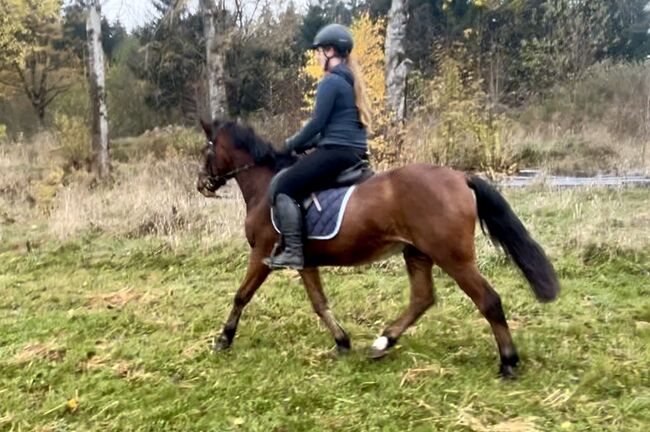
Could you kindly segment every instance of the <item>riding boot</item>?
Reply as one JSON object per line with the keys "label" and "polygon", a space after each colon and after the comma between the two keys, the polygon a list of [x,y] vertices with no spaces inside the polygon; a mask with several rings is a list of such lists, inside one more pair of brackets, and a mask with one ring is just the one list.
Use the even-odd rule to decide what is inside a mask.
{"label": "riding boot", "polygon": [[276,198],[273,208],[274,214],[278,216],[280,226],[278,227],[283,237],[285,247],[279,255],[269,257],[264,259],[264,263],[271,269],[291,268],[297,270],[302,270],[304,264],[302,238],[302,214],[299,206],[290,196],[283,194],[279,194]]}

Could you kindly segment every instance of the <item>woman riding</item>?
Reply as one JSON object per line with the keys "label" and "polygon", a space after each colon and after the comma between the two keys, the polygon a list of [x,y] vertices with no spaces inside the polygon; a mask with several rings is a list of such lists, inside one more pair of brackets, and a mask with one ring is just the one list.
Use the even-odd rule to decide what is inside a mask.
{"label": "woman riding", "polygon": [[367,158],[367,131],[370,126],[371,114],[367,94],[356,63],[350,56],[353,46],[353,36],[345,26],[330,23],[317,33],[312,46],[325,74],[318,86],[313,114],[309,122],[296,134],[284,141],[286,151],[302,152],[312,147],[317,147],[314,151],[301,158],[279,178],[272,201],[274,213],[279,219],[279,228],[284,240],[285,247],[281,254],[266,258],[265,262],[271,269],[288,268],[301,270],[304,264],[302,238],[302,213],[298,203],[314,191],[326,189],[341,172]]}

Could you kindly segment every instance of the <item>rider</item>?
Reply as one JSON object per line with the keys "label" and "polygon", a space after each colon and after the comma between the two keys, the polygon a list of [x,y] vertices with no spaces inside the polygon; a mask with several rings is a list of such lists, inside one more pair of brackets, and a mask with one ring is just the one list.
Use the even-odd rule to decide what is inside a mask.
{"label": "rider", "polygon": [[370,127],[371,112],[364,84],[355,61],[349,57],[353,47],[353,36],[345,26],[330,23],[316,34],[312,47],[325,73],[324,78],[319,82],[312,118],[298,133],[284,141],[286,151],[302,152],[312,147],[317,147],[314,151],[301,158],[279,178],[272,202],[274,213],[280,220],[279,229],[284,239],[285,247],[282,253],[265,259],[265,263],[272,269],[285,268],[302,269],[304,265],[302,239],[302,214],[298,203],[313,191],[327,188],[338,174],[367,157],[367,131]]}

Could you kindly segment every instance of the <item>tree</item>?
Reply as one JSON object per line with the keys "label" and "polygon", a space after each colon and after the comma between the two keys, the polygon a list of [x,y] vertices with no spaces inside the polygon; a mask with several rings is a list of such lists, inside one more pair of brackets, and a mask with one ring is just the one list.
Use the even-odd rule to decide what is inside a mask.
{"label": "tree", "polygon": [[386,32],[385,49],[385,62],[386,70],[385,75],[386,97],[387,109],[392,121],[401,122],[405,120],[406,82],[407,75],[412,64],[411,60],[405,58],[405,44],[407,20],[407,0],[393,0],[389,14]]}
{"label": "tree", "polygon": [[23,59],[27,47],[30,41],[23,38],[29,35],[30,31],[26,22],[27,18],[53,19],[57,17],[60,9],[58,1],[54,0],[32,1],[34,0],[0,0],[0,66],[16,63],[20,63]]}
{"label": "tree", "polygon": [[359,6],[355,4],[350,4],[350,2],[343,2],[336,0],[326,0],[319,3],[320,4],[311,3],[303,19],[303,23],[300,29],[299,45],[301,50],[309,49],[317,32],[326,25],[334,22],[345,25],[350,25]]}
{"label": "tree", "polygon": [[[86,23],[87,9],[87,0],[76,0],[63,8],[63,40],[77,56],[80,62],[87,63]],[[125,41],[128,35],[126,30],[119,21],[112,24],[104,17],[101,18],[101,34],[102,38],[101,42],[106,59],[113,61],[118,47]]]}
{"label": "tree", "polygon": [[137,78],[144,80],[149,84],[145,97],[147,105],[170,120],[195,122],[197,106],[202,100],[199,93],[202,74],[205,61],[205,49],[201,14],[192,13],[177,0],[159,0],[153,4],[159,15],[154,20],[135,32],[142,48],[133,54],[128,63]]}
{"label": "tree", "polygon": [[300,108],[301,98],[298,73],[302,58],[302,53],[299,49],[297,39],[301,18],[291,4],[283,11],[278,11],[266,6],[260,12],[255,25],[246,32],[238,31],[234,32],[227,59],[229,104],[232,114],[239,115],[265,110],[268,114],[290,113]]}
{"label": "tree", "polygon": [[208,111],[212,119],[223,117],[228,111],[228,101],[226,91],[226,64],[225,66],[226,53],[229,47],[230,34],[227,28],[226,21],[228,15],[225,6],[224,1],[220,0],[218,6],[214,0],[200,0],[201,13],[203,17],[203,32],[205,41],[206,63],[206,72],[208,95]]}
{"label": "tree", "polygon": [[92,144],[94,156],[93,165],[93,170],[97,172],[100,177],[106,176],[109,171],[109,157],[108,124],[106,102],[104,57],[101,42],[101,13],[99,0],[91,0],[88,5],[87,28],[90,91],[92,112]]}
{"label": "tree", "polygon": [[646,29],[639,34],[634,32],[635,24],[641,21],[646,0],[628,0],[613,2],[606,0],[544,0],[539,14],[533,18],[535,27],[540,31],[531,38],[522,40],[522,75],[532,76],[532,83],[541,88],[547,88],[559,82],[579,78],[586,69],[597,61],[608,59],[640,59],[646,55],[637,49],[650,39]]}
{"label": "tree", "polygon": [[62,42],[61,22],[58,13],[58,2],[52,1],[38,2],[31,0],[9,2],[5,0],[0,3],[0,9],[8,14],[3,17],[9,17],[8,27],[2,31],[2,40],[8,51],[0,53],[0,83],[9,89],[23,93],[28,99],[33,107],[41,126],[43,125],[47,108],[58,96],[68,89],[74,80],[72,71],[74,62],[70,52]]}

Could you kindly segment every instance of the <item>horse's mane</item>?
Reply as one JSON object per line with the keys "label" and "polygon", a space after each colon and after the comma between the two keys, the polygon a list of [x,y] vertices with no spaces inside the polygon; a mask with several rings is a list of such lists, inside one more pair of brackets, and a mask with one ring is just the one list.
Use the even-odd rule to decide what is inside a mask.
{"label": "horse's mane", "polygon": [[291,165],[296,161],[296,157],[289,154],[276,151],[270,143],[257,135],[251,126],[235,121],[215,121],[213,127],[217,128],[226,132],[230,137],[235,147],[250,154],[253,158],[255,164],[268,167],[275,172]]}

